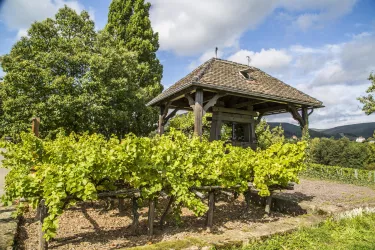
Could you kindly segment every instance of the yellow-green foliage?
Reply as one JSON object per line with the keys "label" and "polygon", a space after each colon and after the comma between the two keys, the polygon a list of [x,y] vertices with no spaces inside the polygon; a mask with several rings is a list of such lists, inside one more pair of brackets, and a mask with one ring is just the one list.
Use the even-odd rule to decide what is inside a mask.
{"label": "yellow-green foliage", "polygon": [[271,131],[270,127],[264,119],[262,119],[256,127],[256,131],[257,141],[258,147],[262,149],[266,149],[272,145],[278,143],[284,143],[285,138],[284,137],[284,131],[282,127],[280,126],[275,127]]}
{"label": "yellow-green foliage", "polygon": [[19,144],[7,143],[3,166],[11,170],[6,177],[5,195],[3,201],[9,203],[20,198],[26,198],[35,206],[41,199],[45,199],[49,214],[43,225],[47,240],[55,236],[58,224],[58,218],[66,207],[78,200],[96,200],[98,192],[105,190],[116,190],[119,182],[129,187],[141,189],[141,195],[143,199],[151,199],[157,197],[161,190],[175,197],[175,205],[179,207],[184,206],[190,209],[198,216],[203,215],[207,209],[206,205],[190,191],[194,187],[217,185],[235,189],[239,192],[246,191],[248,182],[252,181],[263,197],[270,194],[268,187],[275,184],[285,185],[290,181],[298,181],[297,175],[304,168],[305,152],[306,143],[288,144],[277,143],[264,150],[255,151],[225,144],[221,141],[209,142],[205,139],[201,140],[197,137],[189,138],[183,133],[172,129],[169,134],[152,138],[138,137],[132,134],[128,135],[121,141],[116,138],[106,139],[101,135],[96,134],[90,135],[86,134],[82,135],[72,134],[68,136],[59,134],[55,140],[37,138],[27,133],[21,133],[21,140]]}

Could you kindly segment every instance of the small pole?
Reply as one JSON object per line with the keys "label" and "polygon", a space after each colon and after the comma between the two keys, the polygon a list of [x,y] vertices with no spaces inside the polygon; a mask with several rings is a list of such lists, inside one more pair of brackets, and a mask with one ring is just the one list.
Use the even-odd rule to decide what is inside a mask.
{"label": "small pole", "polygon": [[270,196],[267,197],[265,211],[267,214],[270,214],[272,201],[272,194],[271,192]]}
{"label": "small pole", "polygon": [[138,234],[139,221],[138,206],[137,197],[132,197],[132,209],[133,217],[132,226],[132,230],[134,235]]}
{"label": "small pole", "polygon": [[212,228],[213,224],[213,219],[215,203],[215,193],[214,191],[210,191],[209,193],[208,202],[209,207],[207,217],[207,226],[208,228]]}
{"label": "small pole", "polygon": [[40,119],[39,117],[35,117],[33,118],[32,119],[32,130],[33,134],[37,137],[39,137],[39,131]]}
{"label": "small pole", "polygon": [[118,205],[119,213],[122,214],[124,213],[125,209],[125,199],[123,198],[118,198]]}
{"label": "small pole", "polygon": [[42,229],[44,218],[47,217],[47,208],[45,205],[45,201],[46,200],[42,199],[39,204],[39,213],[40,211],[39,220],[39,250],[47,250],[48,248],[48,243],[44,237],[44,233]]}
{"label": "small pole", "polygon": [[153,199],[152,198],[149,202],[148,220],[148,234],[149,238],[152,238],[153,234],[153,228],[155,213],[155,200]]}
{"label": "small pole", "polygon": [[174,196],[171,196],[169,199],[169,201],[165,210],[161,217],[160,222],[160,229],[162,229],[164,225],[164,222],[166,218],[171,206],[174,201]]}

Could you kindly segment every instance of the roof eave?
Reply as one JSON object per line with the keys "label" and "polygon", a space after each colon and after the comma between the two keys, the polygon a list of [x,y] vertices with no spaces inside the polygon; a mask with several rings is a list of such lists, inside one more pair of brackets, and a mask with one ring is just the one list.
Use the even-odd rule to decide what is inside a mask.
{"label": "roof eave", "polygon": [[248,98],[255,97],[266,99],[272,101],[281,101],[287,103],[291,103],[295,104],[304,105],[315,108],[320,108],[324,107],[321,102],[319,103],[305,102],[297,100],[281,97],[270,95],[259,93],[253,93],[249,94],[248,92],[235,89],[229,87],[213,85],[211,84],[206,84],[198,82],[190,82],[176,89],[161,99],[159,100],[154,100],[158,98],[157,97],[152,100],[148,103],[145,105],[150,106],[158,106],[155,104],[157,104],[175,94],[186,89],[187,88],[192,86],[199,87],[203,87],[207,89],[217,90],[221,90],[231,92],[229,93],[237,95],[239,94],[243,96]]}

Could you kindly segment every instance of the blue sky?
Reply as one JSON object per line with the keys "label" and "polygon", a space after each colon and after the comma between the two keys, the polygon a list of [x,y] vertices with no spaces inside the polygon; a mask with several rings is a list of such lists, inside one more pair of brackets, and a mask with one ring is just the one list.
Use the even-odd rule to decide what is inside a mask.
{"label": "blue sky", "polygon": [[[366,78],[375,68],[375,0],[204,0],[150,0],[152,6],[150,14],[153,27],[160,34],[160,48],[158,56],[164,67],[163,84],[166,88],[184,76],[195,67],[214,56],[214,48],[219,46],[219,57],[243,63],[247,62],[246,56],[251,56],[251,64],[322,101],[326,108],[315,111],[311,117],[311,127],[326,128],[334,126],[363,122],[375,122],[375,116],[365,116],[356,98],[364,93],[370,83]],[[87,0],[0,0],[0,54],[7,54],[18,38],[25,34],[32,21],[39,21],[54,15],[59,8],[66,4],[78,11],[87,10],[95,22],[98,30],[103,28],[106,23],[110,0],[91,1]],[[295,123],[290,115],[269,116],[268,121],[281,121]],[[0,76],[5,73],[0,70]]]}

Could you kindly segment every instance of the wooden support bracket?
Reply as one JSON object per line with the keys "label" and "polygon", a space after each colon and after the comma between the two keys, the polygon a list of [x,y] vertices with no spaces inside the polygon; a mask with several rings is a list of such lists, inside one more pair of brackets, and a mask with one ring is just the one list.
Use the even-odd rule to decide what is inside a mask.
{"label": "wooden support bracket", "polygon": [[214,96],[204,105],[203,110],[203,115],[205,115],[205,114],[209,108],[210,108],[215,105],[219,98],[220,98],[226,95],[226,94],[219,93]]}
{"label": "wooden support bracket", "polygon": [[193,110],[194,112],[195,102],[193,98],[192,98],[190,94],[187,93],[186,95],[185,93],[185,97],[188,99],[189,105]]}
{"label": "wooden support bracket", "polygon": [[288,104],[288,109],[289,111],[292,115],[295,120],[299,122],[301,128],[303,128],[305,126],[305,122],[301,115],[299,113],[297,109],[294,105]]}

